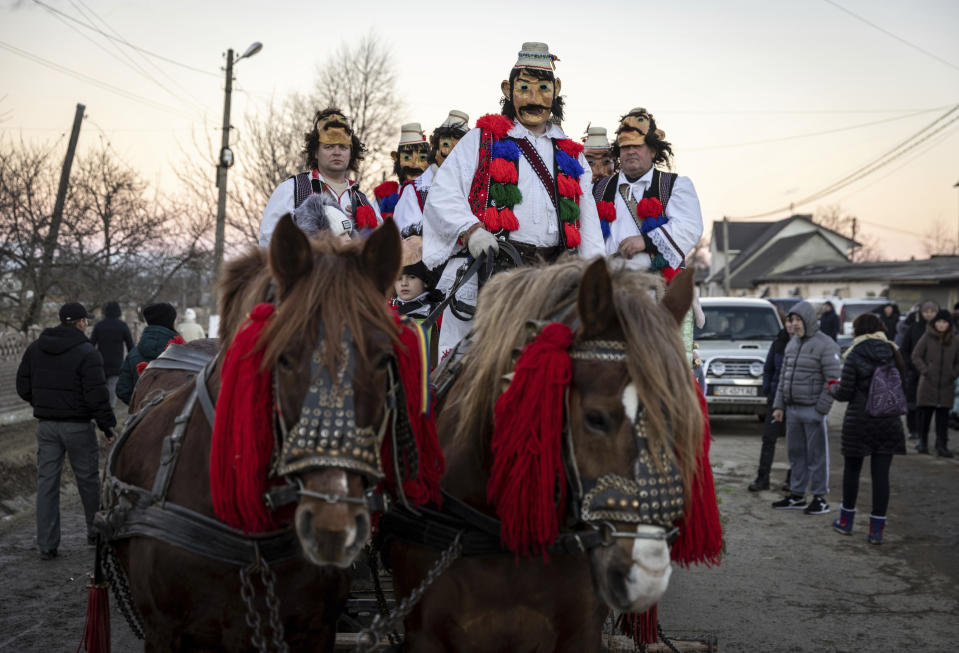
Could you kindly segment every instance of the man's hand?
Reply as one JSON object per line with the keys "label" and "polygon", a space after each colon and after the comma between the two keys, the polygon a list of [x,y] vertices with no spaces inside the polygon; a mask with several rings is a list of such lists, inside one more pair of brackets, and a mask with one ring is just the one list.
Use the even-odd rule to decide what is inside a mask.
{"label": "man's hand", "polygon": [[627,258],[632,258],[632,256],[645,251],[645,239],[641,236],[632,236],[623,240],[619,245],[618,250],[620,254]]}
{"label": "man's hand", "polygon": [[104,438],[108,444],[112,444],[116,437],[116,433],[112,427],[107,427],[103,432]]}
{"label": "man's hand", "polygon": [[468,249],[473,258],[478,258],[483,252],[492,251],[492,254],[497,254],[499,247],[498,242],[493,235],[483,228],[476,229],[469,237],[467,244]]}
{"label": "man's hand", "polygon": [[783,420],[784,414],[782,409],[774,409],[772,414],[772,418],[774,422],[782,422]]}

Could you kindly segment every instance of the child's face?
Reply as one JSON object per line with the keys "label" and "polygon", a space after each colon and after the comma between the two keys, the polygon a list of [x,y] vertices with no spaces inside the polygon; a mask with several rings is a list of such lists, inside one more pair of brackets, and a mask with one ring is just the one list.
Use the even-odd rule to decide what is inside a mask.
{"label": "child's face", "polygon": [[414,275],[402,274],[393,286],[399,299],[406,301],[410,300],[422,294],[425,290],[425,285],[423,281]]}
{"label": "child's face", "polygon": [[934,326],[937,331],[941,333],[945,333],[951,326],[949,322],[941,319],[934,322]]}

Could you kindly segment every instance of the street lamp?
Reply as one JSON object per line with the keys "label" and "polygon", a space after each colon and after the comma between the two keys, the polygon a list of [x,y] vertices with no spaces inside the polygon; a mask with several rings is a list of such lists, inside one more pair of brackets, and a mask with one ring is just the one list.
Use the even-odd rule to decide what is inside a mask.
{"label": "street lamp", "polygon": [[256,41],[249,46],[244,53],[234,59],[234,49],[228,49],[226,56],[226,76],[221,148],[218,159],[216,185],[218,189],[218,198],[214,255],[213,285],[211,289],[209,334],[213,336],[217,329],[213,316],[217,314],[217,297],[216,284],[222,264],[224,247],[225,215],[227,192],[227,172],[234,162],[234,155],[229,146],[230,116],[233,73],[234,64],[245,58],[249,58],[259,52],[263,47],[261,42]]}

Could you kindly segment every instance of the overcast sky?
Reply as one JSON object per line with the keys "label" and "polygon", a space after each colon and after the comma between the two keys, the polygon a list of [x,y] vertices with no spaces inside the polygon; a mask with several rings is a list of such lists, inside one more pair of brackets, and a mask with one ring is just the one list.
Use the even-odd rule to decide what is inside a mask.
{"label": "overcast sky", "polygon": [[[808,212],[833,203],[860,218],[867,233],[875,234],[887,259],[923,255],[921,238],[938,221],[955,239],[959,220],[959,122],[953,123],[903,156],[881,158],[959,103],[959,1],[915,0],[909,3],[867,0],[750,0],[651,2],[380,2],[322,2],[43,0],[53,7],[84,22],[104,21],[116,35],[140,47],[207,73],[132,57],[153,79],[127,67],[117,49],[99,36],[54,15],[32,0],[0,3],[0,138],[53,141],[68,132],[77,101],[88,106],[80,147],[93,145],[101,135],[148,180],[172,191],[174,168],[193,129],[217,129],[222,117],[223,53],[262,40],[263,51],[237,65],[232,123],[241,127],[244,113],[295,90],[307,90],[317,67],[338,45],[373,29],[393,48],[405,109],[398,122],[418,121],[431,131],[452,107],[468,111],[472,120],[498,108],[499,88],[523,41],[545,41],[560,59],[556,67],[568,102],[564,130],[578,139],[589,122],[614,130],[618,116],[636,105],[648,108],[675,147],[675,170],[694,180],[706,221],[762,213],[798,202],[872,162],[889,163],[857,182],[794,211]],[[10,46],[90,78],[81,80],[10,51]]]}

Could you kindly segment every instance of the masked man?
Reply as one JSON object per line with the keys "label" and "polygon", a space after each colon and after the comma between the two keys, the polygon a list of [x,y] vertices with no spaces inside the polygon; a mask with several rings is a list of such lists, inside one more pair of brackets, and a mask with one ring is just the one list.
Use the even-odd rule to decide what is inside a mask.
{"label": "masked man", "polygon": [[[508,79],[501,82],[503,108],[501,115],[486,115],[477,122],[477,127],[466,134],[436,173],[423,213],[424,263],[434,269],[453,257],[437,287],[445,293],[453,283],[460,258],[498,252],[500,240],[508,240],[526,261],[544,260],[550,262],[569,249],[585,257],[602,256],[605,250],[591,189],[591,174],[582,155],[582,145],[571,140],[556,126],[549,123],[551,114],[562,120],[561,82],[554,74],[554,58],[543,43],[524,43]],[[446,355],[468,330],[470,323],[446,311],[440,332],[440,357]],[[454,302],[475,306],[478,285],[475,277],[457,291]],[[469,312],[458,311],[464,318]]]}
{"label": "masked man", "polygon": [[399,197],[393,216],[397,226],[404,235],[421,232],[423,209],[436,172],[449,155],[453,148],[469,130],[468,125],[469,118],[466,113],[456,110],[451,110],[446,120],[434,130],[430,138],[430,147],[428,155],[429,167],[411,183],[404,184],[400,190]]}
{"label": "masked man", "polygon": [[590,125],[584,138],[584,155],[591,169],[594,185],[597,180],[613,175],[614,167],[611,151],[611,147],[607,137],[607,128]]}
{"label": "masked man", "polygon": [[703,225],[699,201],[692,183],[688,178],[658,169],[655,164],[669,165],[672,155],[671,144],[666,141],[664,132],[658,128],[652,115],[642,108],[634,108],[622,118],[612,148],[613,159],[618,161],[621,172],[596,181],[593,190],[600,218],[609,222],[610,235],[606,241],[606,252],[626,258],[630,267],[660,271],[669,281],[683,265],[686,257],[703,235]]}
{"label": "masked man", "polygon": [[379,207],[380,213],[384,218],[393,216],[402,189],[423,174],[428,166],[429,145],[419,122],[402,124],[399,142],[396,151],[391,152],[391,157],[394,163],[393,171],[399,181],[386,181],[374,188],[374,195]]}
{"label": "masked man", "polygon": [[351,129],[345,116],[338,108],[328,108],[317,113],[314,119],[312,129],[304,135],[305,141],[303,152],[310,172],[304,172],[287,179],[276,188],[268,201],[260,227],[259,240],[260,247],[267,247],[275,227],[280,218],[288,213],[296,217],[296,211],[303,203],[306,198],[315,193],[324,194],[334,201],[350,216],[356,231],[363,237],[382,222],[377,209],[359,189],[357,183],[348,177],[349,171],[356,172],[365,152],[365,147]]}

